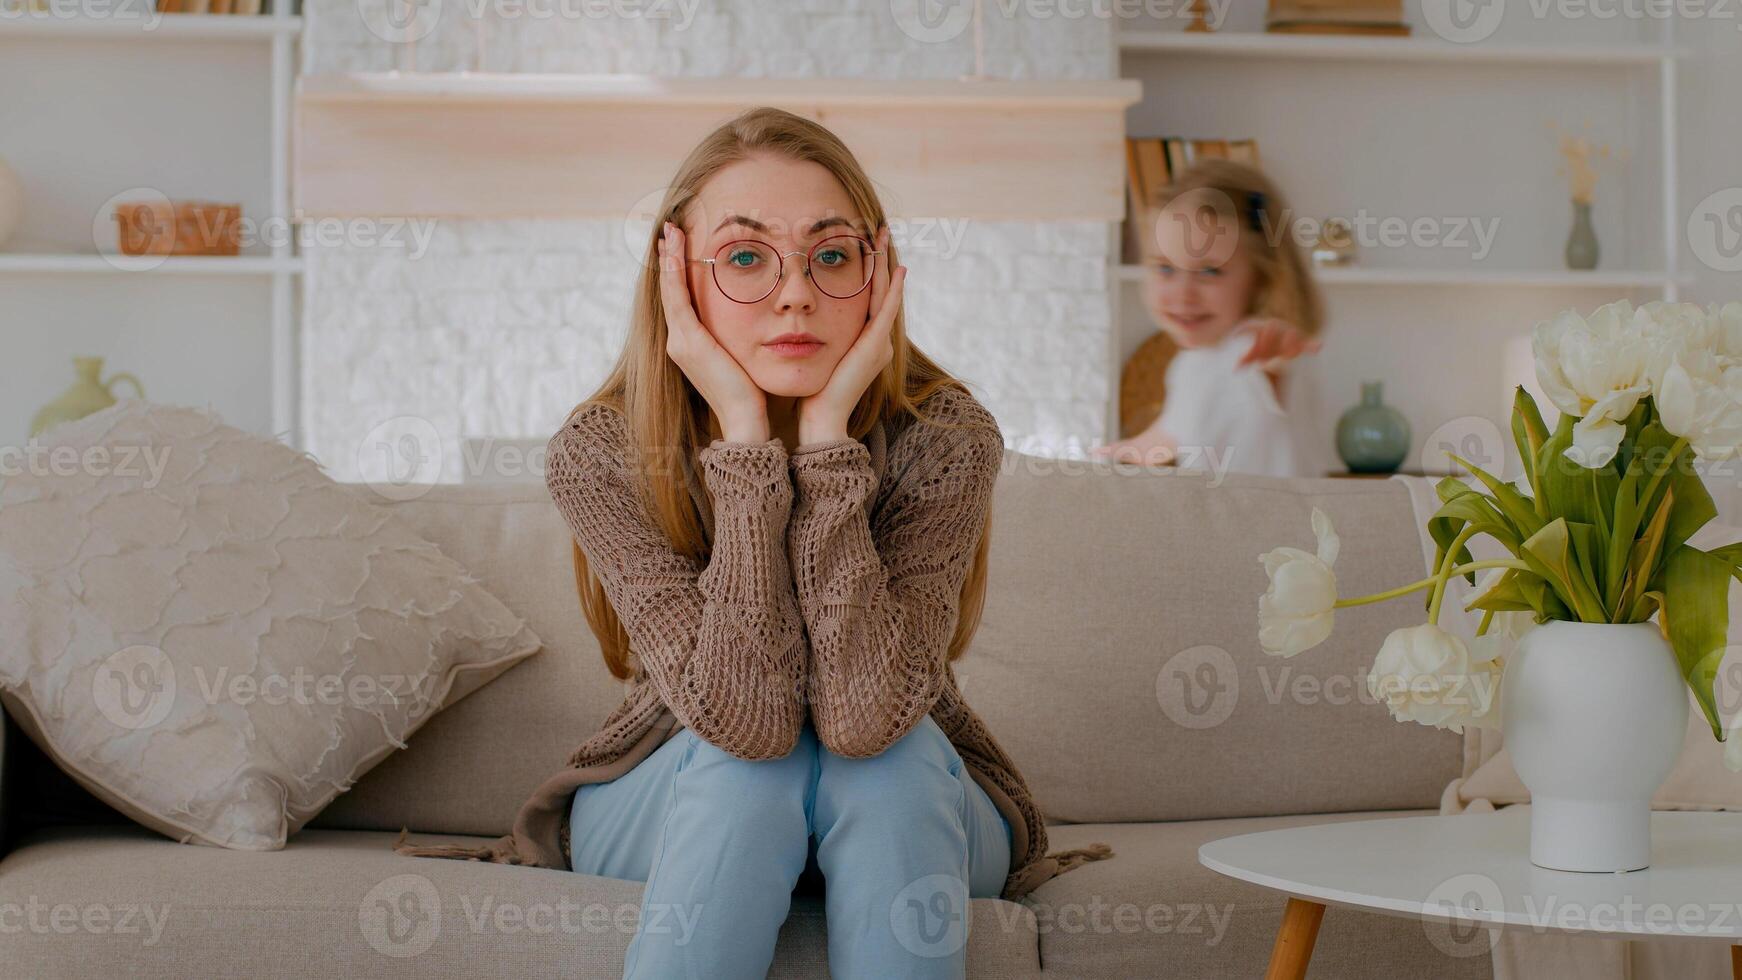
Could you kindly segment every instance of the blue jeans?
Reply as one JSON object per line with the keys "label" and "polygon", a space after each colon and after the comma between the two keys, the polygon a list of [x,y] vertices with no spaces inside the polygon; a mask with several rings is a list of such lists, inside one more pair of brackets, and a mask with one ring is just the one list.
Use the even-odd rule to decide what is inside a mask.
{"label": "blue jeans", "polygon": [[625,978],[765,978],[796,886],[824,879],[830,973],[838,980],[964,977],[969,898],[997,897],[1010,863],[1010,827],[930,716],[874,758],[844,758],[822,748],[808,720],[793,751],[783,759],[741,760],[683,729],[616,780],[581,786],[571,808],[571,869],[586,874],[645,882],[639,925],[626,955]]}

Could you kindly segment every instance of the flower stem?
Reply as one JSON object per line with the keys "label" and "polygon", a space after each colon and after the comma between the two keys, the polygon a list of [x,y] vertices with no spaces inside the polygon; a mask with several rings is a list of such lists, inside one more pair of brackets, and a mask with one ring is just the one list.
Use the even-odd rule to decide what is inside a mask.
{"label": "flower stem", "polygon": [[1476,526],[1470,525],[1462,529],[1449,546],[1438,575],[1428,612],[1427,622],[1431,625],[1437,625],[1437,619],[1447,581],[1450,577],[1457,555],[1469,539],[1479,532]]}
{"label": "flower stem", "polygon": [[[1439,576],[1432,576],[1405,586],[1367,596],[1337,600],[1333,608],[1340,608],[1382,601],[1417,591],[1432,585],[1439,581]],[[1450,570],[1450,575],[1454,577],[1473,571],[1491,568],[1514,568],[1528,571],[1531,567],[1525,562],[1518,559],[1487,559],[1473,562],[1458,566]]]}

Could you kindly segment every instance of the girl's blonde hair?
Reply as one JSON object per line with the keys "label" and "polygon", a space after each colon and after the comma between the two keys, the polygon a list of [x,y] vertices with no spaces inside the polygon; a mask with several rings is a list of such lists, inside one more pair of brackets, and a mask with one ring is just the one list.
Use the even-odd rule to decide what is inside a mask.
{"label": "girl's blonde hair", "polygon": [[[1257,168],[1230,160],[1214,159],[1194,163],[1160,191],[1152,202],[1151,218],[1179,198],[1191,195],[1201,209],[1215,211],[1214,220],[1230,220],[1239,230],[1239,247],[1245,251],[1258,276],[1248,315],[1274,316],[1297,326],[1307,335],[1317,335],[1323,328],[1323,307],[1319,292],[1288,225],[1293,215],[1279,188]],[[1148,235],[1144,235],[1145,248],[1153,248]]]}
{"label": "girl's blonde hair", "polygon": [[[675,551],[705,564],[710,549],[699,511],[688,492],[685,475],[694,466],[695,454],[710,442],[709,405],[666,351],[668,327],[660,296],[656,246],[665,220],[679,224],[707,180],[725,167],[763,153],[820,164],[834,175],[873,234],[885,223],[885,213],[869,178],[841,140],[820,124],[775,107],[757,107],[745,111],[707,135],[682,162],[664,196],[649,236],[636,286],[627,341],[607,379],[573,411],[601,402],[624,414],[635,442],[645,500]],[[869,386],[849,417],[848,435],[862,440],[880,419],[887,424],[905,416],[944,425],[921,413],[919,406],[942,387],[967,388],[907,340],[903,313],[898,310],[893,324],[893,359]],[[579,544],[573,544],[572,557],[580,603],[613,677],[631,679],[628,636]],[[990,516],[960,595],[960,613],[947,658],[958,658],[977,628],[984,601]],[[894,241],[886,244],[888,268],[898,267]]]}

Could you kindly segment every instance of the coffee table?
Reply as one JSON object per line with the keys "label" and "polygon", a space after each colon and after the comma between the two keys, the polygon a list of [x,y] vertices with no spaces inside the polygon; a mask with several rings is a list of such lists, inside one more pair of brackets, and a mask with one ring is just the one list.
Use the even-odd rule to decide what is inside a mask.
{"label": "coffee table", "polygon": [[1199,862],[1215,872],[1289,894],[1266,980],[1303,979],[1327,904],[1422,919],[1436,945],[1453,953],[1453,927],[1483,927],[1484,945],[1463,945],[1463,953],[1486,953],[1497,929],[1596,934],[1622,938],[1686,937],[1730,939],[1734,977],[1742,980],[1742,914],[1742,813],[1661,811],[1651,814],[1652,866],[1626,873],[1598,874],[1547,870],[1528,860],[1528,806],[1513,806],[1494,812],[1378,819],[1305,826],[1229,837],[1202,845]]}

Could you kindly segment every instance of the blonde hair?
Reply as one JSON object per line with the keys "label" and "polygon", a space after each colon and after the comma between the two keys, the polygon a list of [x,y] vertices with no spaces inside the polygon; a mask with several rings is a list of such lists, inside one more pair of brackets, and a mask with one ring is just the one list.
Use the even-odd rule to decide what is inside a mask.
{"label": "blonde hair", "polygon": [[[816,122],[774,107],[747,109],[706,136],[682,161],[662,200],[646,244],[646,258],[638,275],[627,341],[607,379],[573,411],[601,402],[625,415],[636,447],[645,498],[675,551],[705,563],[709,549],[700,513],[688,491],[684,474],[692,467],[696,452],[710,443],[708,403],[666,352],[668,326],[660,297],[656,246],[665,220],[678,224],[708,179],[729,165],[763,152],[822,165],[836,177],[873,234],[885,221],[885,213],[867,174],[839,138]],[[907,340],[903,313],[898,311],[893,324],[893,359],[869,386],[849,417],[848,435],[862,440],[879,420],[888,423],[904,416],[948,426],[924,415],[918,407],[943,387],[967,388]],[[578,543],[572,549],[576,585],[582,609],[599,643],[608,669],[618,679],[632,678],[627,634]],[[990,516],[960,595],[960,615],[947,653],[950,661],[959,657],[977,628],[984,600]],[[889,269],[898,267],[895,243],[886,245]]]}
{"label": "blonde hair", "polygon": [[[1230,160],[1212,159],[1193,164],[1159,192],[1151,203],[1150,219],[1174,201],[1195,192],[1210,192],[1199,207],[1214,210],[1218,219],[1230,221],[1239,229],[1238,247],[1244,250],[1255,270],[1258,279],[1247,314],[1270,316],[1292,323],[1308,335],[1318,335],[1323,327],[1323,307],[1319,292],[1299,248],[1289,232],[1288,225],[1292,212],[1278,187],[1257,168]],[[1140,236],[1146,250],[1155,247],[1147,235]]]}

